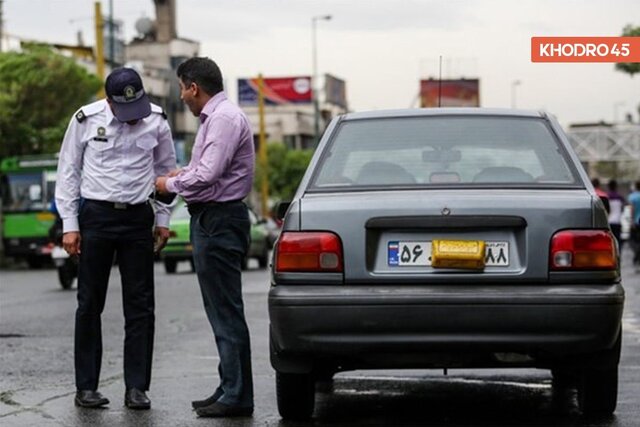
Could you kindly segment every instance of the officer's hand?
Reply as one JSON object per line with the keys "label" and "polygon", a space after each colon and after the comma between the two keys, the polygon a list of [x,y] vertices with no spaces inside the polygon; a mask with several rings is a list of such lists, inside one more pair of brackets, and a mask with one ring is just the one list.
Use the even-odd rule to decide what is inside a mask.
{"label": "officer's hand", "polygon": [[160,193],[168,193],[168,191],[166,187],[166,182],[168,178],[167,176],[161,176],[156,179],[156,191]]}
{"label": "officer's hand", "polygon": [[169,237],[170,233],[169,229],[165,227],[155,227],[154,232],[155,243],[154,244],[154,252],[159,253],[165,246]]}
{"label": "officer's hand", "polygon": [[69,255],[73,256],[80,254],[80,250],[81,236],[79,232],[73,231],[75,232],[68,232],[63,234],[63,240],[62,238],[63,247]]}
{"label": "officer's hand", "polygon": [[179,175],[182,171],[182,169],[177,169],[173,170],[167,174],[167,177],[173,177]]}

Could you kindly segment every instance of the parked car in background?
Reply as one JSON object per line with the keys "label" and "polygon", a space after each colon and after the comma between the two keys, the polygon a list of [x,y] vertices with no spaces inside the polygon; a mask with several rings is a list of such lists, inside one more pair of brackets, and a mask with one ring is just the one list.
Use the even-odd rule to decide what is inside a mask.
{"label": "parked car in background", "polygon": [[275,220],[269,217],[264,218],[265,222],[265,226],[267,230],[270,249],[274,246],[275,242],[280,234],[281,230],[281,222]]}
{"label": "parked car in background", "polygon": [[284,217],[283,229],[275,247],[269,300],[271,365],[275,368],[278,410],[284,419],[307,418],[313,414],[315,382],[341,371],[360,369],[534,367],[551,370],[555,384],[575,381],[580,409],[587,414],[607,415],[616,410],[624,291],[621,284],[617,246],[608,227],[606,212],[559,123],[547,113],[510,110],[434,108],[347,114],[332,120]]}
{"label": "parked car in background", "polygon": [[[178,262],[185,261],[189,261],[193,270],[195,271],[193,263],[193,248],[190,242],[190,233],[189,229],[190,215],[184,202],[180,200],[174,209],[171,215],[170,232],[170,237],[165,248],[161,252],[161,256],[167,273],[176,273]],[[250,208],[249,213],[251,225],[251,241],[248,256],[243,263],[243,269],[248,269],[248,258],[256,258],[260,268],[267,268],[269,260],[269,251],[271,247],[269,239],[269,234],[265,226],[265,220],[259,220],[255,213]]]}

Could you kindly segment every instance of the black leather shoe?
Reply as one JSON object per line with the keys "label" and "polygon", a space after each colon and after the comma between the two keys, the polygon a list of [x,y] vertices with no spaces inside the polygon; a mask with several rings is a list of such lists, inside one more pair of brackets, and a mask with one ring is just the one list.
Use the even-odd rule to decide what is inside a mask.
{"label": "black leather shoe", "polygon": [[74,401],[76,406],[88,408],[98,408],[105,405],[109,404],[109,400],[100,393],[96,391],[90,390],[80,390],[76,392]]}
{"label": "black leather shoe", "polygon": [[218,418],[229,417],[247,417],[252,415],[253,411],[253,406],[247,407],[233,406],[224,404],[219,402],[216,402],[210,405],[196,409],[196,414],[201,417],[214,417]]}
{"label": "black leather shoe", "polygon": [[145,392],[138,389],[133,388],[126,391],[125,396],[125,406],[131,409],[140,409],[145,410],[150,408],[151,403]]}
{"label": "black leather shoe", "polygon": [[222,396],[223,392],[219,390],[216,390],[213,395],[210,396],[203,400],[195,400],[191,402],[193,409],[196,409],[208,406],[214,403]]}

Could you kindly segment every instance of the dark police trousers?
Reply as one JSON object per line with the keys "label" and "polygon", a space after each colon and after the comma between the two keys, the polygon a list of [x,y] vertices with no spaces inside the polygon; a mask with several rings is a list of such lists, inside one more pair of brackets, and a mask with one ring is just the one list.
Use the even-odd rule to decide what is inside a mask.
{"label": "dark police trousers", "polygon": [[122,280],[123,307],[125,319],[124,374],[126,389],[136,388],[144,391],[148,390],[150,381],[154,331],[153,233],[154,213],[149,203],[129,206],[125,209],[119,209],[112,203],[86,200],[80,208],[79,218],[81,238],[77,295],[78,303],[75,324],[75,362],[76,386],[78,390],[96,390],[98,386],[102,355],[101,314],[104,307],[110,273],[115,253]]}
{"label": "dark police trousers", "polygon": [[218,371],[220,376],[220,383],[215,393],[222,395],[218,401],[224,404],[245,407],[253,407],[253,391],[249,331],[246,323],[242,298],[241,271],[242,262],[248,251],[250,236],[250,222],[246,205],[239,201],[230,203],[189,205],[191,215],[190,226],[190,236],[193,247],[195,267],[207,316],[213,330],[219,357]]}

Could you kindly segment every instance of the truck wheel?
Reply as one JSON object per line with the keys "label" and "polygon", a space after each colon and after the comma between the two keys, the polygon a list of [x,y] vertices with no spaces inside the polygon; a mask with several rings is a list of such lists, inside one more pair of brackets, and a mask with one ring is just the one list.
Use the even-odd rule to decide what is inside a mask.
{"label": "truck wheel", "polygon": [[303,420],[311,417],[314,409],[315,391],[315,384],[310,374],[288,374],[276,372],[276,382],[277,404],[279,413],[284,420]]}
{"label": "truck wheel", "polygon": [[171,274],[175,273],[177,268],[177,261],[173,259],[165,259],[164,262],[165,269],[166,273]]}
{"label": "truck wheel", "polygon": [[31,255],[26,258],[27,264],[28,265],[30,269],[41,269],[43,266],[45,261],[45,257],[35,255]]}

